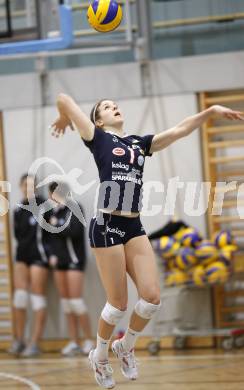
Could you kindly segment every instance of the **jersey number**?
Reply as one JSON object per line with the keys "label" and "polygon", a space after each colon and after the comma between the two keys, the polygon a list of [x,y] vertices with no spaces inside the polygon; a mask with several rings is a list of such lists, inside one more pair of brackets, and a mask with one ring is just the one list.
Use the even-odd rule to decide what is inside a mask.
{"label": "jersey number", "polygon": [[135,156],[134,150],[131,148],[129,148],[131,157],[130,159],[130,163],[133,164]]}

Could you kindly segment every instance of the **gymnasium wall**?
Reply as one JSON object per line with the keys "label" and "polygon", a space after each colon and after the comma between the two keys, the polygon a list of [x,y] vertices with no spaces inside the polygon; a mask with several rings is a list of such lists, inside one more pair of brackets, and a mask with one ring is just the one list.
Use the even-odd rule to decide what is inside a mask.
{"label": "gymnasium wall", "polygon": [[[61,71],[49,74],[47,95],[50,105],[40,109],[40,85],[37,74],[29,74],[0,78],[1,85],[0,106],[4,113],[5,140],[8,178],[12,185],[12,190],[10,195],[11,209],[18,201],[20,196],[17,184],[20,175],[28,169],[34,159],[45,156],[53,159],[59,163],[66,173],[75,168],[83,170],[78,182],[83,185],[97,178],[96,168],[89,151],[84,146],[77,133],[72,133],[67,137],[57,140],[51,137],[47,126],[55,119],[56,111],[54,104],[56,95],[61,91],[68,93],[81,103],[81,107],[88,113],[93,101],[105,96],[117,100],[126,118],[125,128],[131,133],[142,134],[155,133],[172,126],[187,116],[198,112],[198,107],[196,91],[234,88],[242,88],[244,84],[244,53],[224,54],[151,62],[152,98],[142,98],[142,89],[138,64],[130,64]],[[200,134],[197,130],[190,136],[177,142],[166,150],[148,158],[145,170],[145,182],[156,181],[166,184],[168,179],[173,176],[179,176],[181,181],[202,181],[202,172]],[[92,317],[93,333],[96,333],[96,320],[105,301],[103,290],[98,278],[94,259],[88,250],[89,258],[85,294]],[[184,189],[179,191],[176,213],[189,223],[197,227],[202,233],[206,234],[205,216],[191,217],[184,214]],[[62,314],[51,307],[46,337],[55,337],[59,327],[59,334],[62,338],[66,333]],[[95,193],[98,181],[79,198],[86,211],[87,221],[93,214]],[[160,227],[168,220],[162,211],[155,215],[141,217],[148,233]],[[203,293],[199,298],[193,298],[196,310],[201,299],[202,313],[199,319],[201,323],[209,323],[211,314],[209,296]],[[152,191],[150,207],[154,204],[161,205],[165,198],[161,192]],[[40,176],[53,173],[55,167],[50,163],[41,167]],[[131,294],[129,308],[130,313],[137,298],[135,288],[130,284]],[[56,300],[56,293],[52,287],[49,292],[50,302]],[[150,324],[145,330],[145,334],[150,334],[152,330]],[[224,77],[228,73],[228,78]]]}
{"label": "gymnasium wall", "polygon": [[[242,88],[244,83],[244,51],[230,53],[182,57],[175,59],[159,60],[150,62],[151,72],[150,83],[152,84],[151,95],[165,95],[224,89]],[[48,87],[47,98],[50,105],[55,103],[56,95],[61,90],[70,94],[80,102],[92,102],[106,95],[114,99],[136,98],[142,96],[142,90],[139,63],[130,63],[86,68],[50,71],[47,81]],[[1,90],[0,97],[0,110],[8,109],[37,107],[41,105],[41,93],[39,76],[34,73],[6,76],[0,76]]]}

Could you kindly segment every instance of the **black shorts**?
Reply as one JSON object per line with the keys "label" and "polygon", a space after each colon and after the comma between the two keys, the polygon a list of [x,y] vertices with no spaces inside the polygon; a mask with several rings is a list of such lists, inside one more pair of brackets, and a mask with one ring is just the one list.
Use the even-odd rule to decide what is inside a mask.
{"label": "black shorts", "polygon": [[29,267],[34,265],[37,266],[47,268],[49,268],[49,264],[43,260],[41,259],[35,259],[26,257],[24,258],[16,258],[16,262],[21,263],[23,263]]}
{"label": "black shorts", "polygon": [[79,261],[78,262],[74,262],[70,260],[69,261],[61,259],[58,259],[57,264],[51,268],[55,269],[53,270],[64,271],[70,271],[72,270],[84,272],[85,270],[86,265],[86,261],[85,256],[83,260],[79,259]]}
{"label": "black shorts", "polygon": [[100,212],[98,212],[97,216],[93,217],[90,223],[89,231],[89,235],[90,245],[92,248],[101,247],[110,247],[116,245],[122,244],[126,244],[129,240],[135,237],[141,236],[146,234],[146,233],[140,219],[140,216],[133,218],[123,216],[119,216]]}

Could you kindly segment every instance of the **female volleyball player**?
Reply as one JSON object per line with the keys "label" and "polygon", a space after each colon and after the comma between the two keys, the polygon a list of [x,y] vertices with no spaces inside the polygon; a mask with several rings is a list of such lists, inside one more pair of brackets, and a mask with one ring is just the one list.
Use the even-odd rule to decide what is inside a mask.
{"label": "female volleyball player", "polygon": [[118,107],[113,101],[103,100],[97,103],[92,110],[90,118],[85,115],[72,98],[63,94],[59,94],[57,101],[59,116],[53,125],[53,135],[58,136],[65,132],[66,127],[74,125],[78,130],[82,139],[93,155],[98,168],[101,184],[99,193],[97,214],[91,221],[89,233],[90,243],[97,261],[97,265],[107,297],[107,302],[99,318],[96,349],[90,352],[89,359],[95,374],[95,378],[98,384],[106,388],[113,388],[115,384],[112,374],[112,369],[108,362],[108,353],[109,343],[114,327],[125,314],[127,305],[127,286],[126,271],[130,275],[138,290],[139,299],[132,314],[128,328],[123,338],[113,342],[112,349],[120,362],[122,372],[125,377],[132,380],[136,379],[138,375],[134,352],[134,348],[137,337],[160,306],[160,291],[157,268],[152,248],[140,220],[142,176],[145,157],[163,149],[180,138],[186,136],[212,117],[243,120],[241,113],[221,106],[213,106],[197,114],[187,118],[174,127],[156,135],[137,136],[125,134],[123,130],[123,117]]}
{"label": "female volleyball player", "polygon": [[[54,270],[54,277],[57,288],[61,297],[61,304],[67,319],[69,333],[71,340],[62,350],[63,356],[73,356],[82,353],[88,355],[94,344],[92,340],[90,322],[85,302],[82,297],[84,284],[84,273],[86,264],[86,260],[84,236],[84,227],[75,215],[71,215],[70,223],[64,230],[57,234],[48,234],[49,250],[49,261],[50,265]],[[63,225],[68,219],[70,214],[70,210],[66,205],[66,200],[71,190],[66,182],[54,182],[49,185],[49,192],[50,198],[57,202],[57,206],[46,214],[46,218],[52,226],[59,227]],[[79,344],[79,322],[81,325],[85,339],[81,348]]]}
{"label": "female volleyball player", "polygon": [[[16,258],[14,269],[14,297],[13,301],[15,320],[15,333],[16,339],[13,343],[9,351],[11,354],[20,354],[24,357],[36,356],[40,353],[38,343],[43,333],[46,317],[46,287],[48,275],[48,259],[45,252],[43,237],[43,231],[30,211],[17,207],[14,212],[14,230],[17,243]],[[44,201],[33,192],[35,185],[33,177],[25,174],[20,178],[20,187],[23,197],[22,204],[26,205],[34,196],[38,205]],[[25,346],[24,339],[24,333],[26,318],[26,313],[29,297],[29,291],[32,309],[34,313],[34,325],[32,333],[32,337],[28,346]]]}

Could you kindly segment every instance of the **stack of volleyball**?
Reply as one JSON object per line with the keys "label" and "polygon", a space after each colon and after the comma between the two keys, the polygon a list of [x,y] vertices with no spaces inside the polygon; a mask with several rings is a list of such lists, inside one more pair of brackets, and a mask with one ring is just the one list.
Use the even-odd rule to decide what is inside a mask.
{"label": "stack of volleyball", "polygon": [[122,20],[123,15],[121,6],[119,5],[117,1],[111,0],[94,0],[90,5],[87,12],[87,18],[89,23],[96,31],[105,33],[106,32],[110,32],[116,29],[120,24]]}
{"label": "stack of volleyball", "polygon": [[197,262],[197,260],[194,251],[194,245],[199,242],[201,238],[196,229],[192,228],[181,228],[177,233],[170,237],[166,236],[161,238],[157,240],[157,248],[154,247],[159,255],[162,257],[165,268],[166,275],[165,282],[167,286],[174,286],[187,283],[189,282],[189,275],[188,270],[192,268]]}
{"label": "stack of volleyball", "polygon": [[205,283],[210,284],[225,283],[228,279],[232,269],[232,265],[234,254],[238,247],[235,245],[235,241],[230,231],[223,230],[215,233],[211,240],[203,240],[195,249],[195,253],[200,265],[192,270],[192,280],[195,285],[201,286],[205,284]]}
{"label": "stack of volleyball", "polygon": [[204,240],[198,231],[195,228],[189,227],[187,228],[182,228],[173,236],[163,236],[155,242],[154,248],[161,257],[165,268],[165,284],[168,286],[174,286],[182,284],[193,284],[200,287],[208,284],[225,283],[229,277],[232,270],[232,266],[234,253],[237,249],[235,241],[231,233],[225,230],[217,232],[211,240]]}

